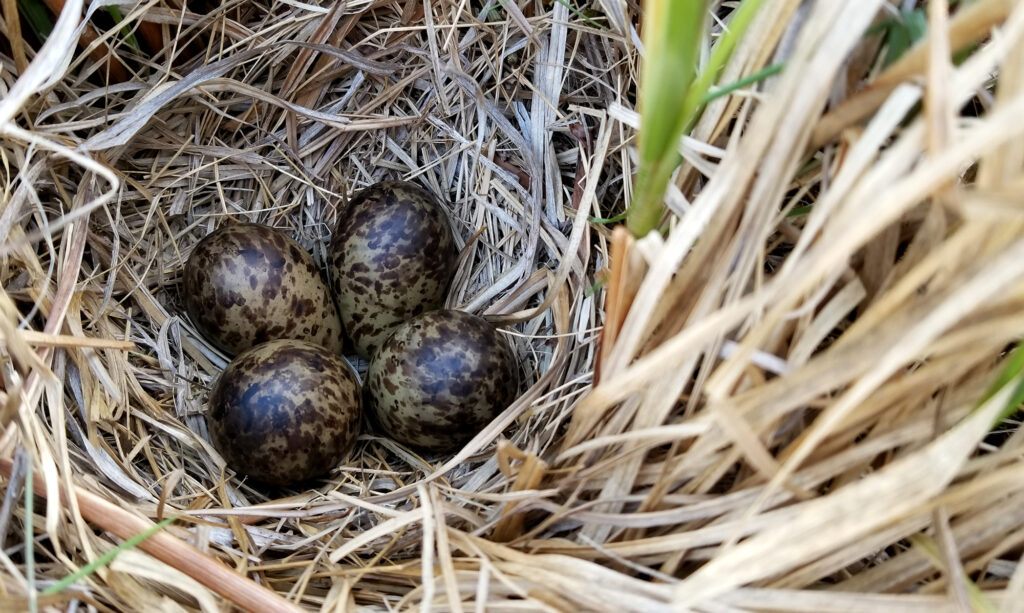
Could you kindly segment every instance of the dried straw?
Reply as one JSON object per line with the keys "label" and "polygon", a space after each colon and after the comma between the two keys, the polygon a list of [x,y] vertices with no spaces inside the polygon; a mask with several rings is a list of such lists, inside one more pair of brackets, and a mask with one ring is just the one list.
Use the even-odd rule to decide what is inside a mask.
{"label": "dried straw", "polygon": [[[892,66],[880,66],[881,36],[864,32],[911,2],[768,0],[719,81],[725,85],[784,61],[782,74],[713,101],[679,150],[685,160],[666,196],[666,231],[639,239],[588,220],[621,214],[633,195],[636,86],[642,53],[637,2],[349,0],[345,2],[94,3],[66,0],[51,36],[39,46],[4,2],[0,113],[0,359],[0,471],[6,492],[0,511],[0,607],[114,610],[282,610],[415,609],[442,611],[933,611],[1024,610],[1024,467],[1018,415],[1004,416],[1020,381],[1019,371],[1000,378],[1024,326],[1024,5],[1006,0],[928,3],[929,35]],[[417,181],[445,198],[464,253],[448,303],[500,322],[522,357],[523,395],[456,455],[424,457],[368,430],[347,462],[309,489],[267,492],[237,479],[208,442],[203,415],[207,388],[226,363],[181,313],[180,270],[195,242],[227,218],[283,227],[324,263],[325,247],[348,193],[391,176]],[[55,596],[42,591],[166,516],[175,523]],[[705,57],[735,3],[715,2]],[[119,6],[126,19],[104,31],[101,18],[105,6]],[[967,60],[954,65],[950,52],[974,46]],[[27,482],[38,504],[25,508]]]}

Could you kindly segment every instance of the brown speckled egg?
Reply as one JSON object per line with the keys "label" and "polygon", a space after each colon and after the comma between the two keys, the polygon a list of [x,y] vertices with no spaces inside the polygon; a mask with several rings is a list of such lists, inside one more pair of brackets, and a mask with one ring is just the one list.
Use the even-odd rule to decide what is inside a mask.
{"label": "brown speckled egg", "polygon": [[410,446],[431,451],[450,451],[458,448],[476,434],[515,399],[518,389],[518,367],[513,350],[501,334],[482,318],[461,311],[441,310],[423,314],[401,325],[384,343],[371,361],[365,385],[367,411],[381,430],[396,440]]}
{"label": "brown speckled egg", "polygon": [[457,254],[452,233],[444,212],[435,197],[422,187],[408,182],[389,181],[378,183],[355,194],[343,212],[331,244],[329,265],[342,322],[360,355],[369,359],[397,325],[421,313],[442,307],[453,274]]}
{"label": "brown speckled egg", "polygon": [[184,270],[184,301],[191,319],[205,336],[228,354],[233,355],[266,341],[278,339],[300,339],[318,344],[341,355],[343,340],[340,319],[328,286],[309,253],[280,230],[258,224],[238,223],[222,226],[201,240],[192,251]]}
{"label": "brown speckled egg", "polygon": [[356,374],[343,358],[311,343],[293,340],[276,340],[256,346],[239,355],[229,364],[215,384],[210,397],[207,421],[212,442],[232,469],[257,481],[275,485],[291,485],[325,473],[342,461],[354,444],[360,428],[362,409],[360,389]]}

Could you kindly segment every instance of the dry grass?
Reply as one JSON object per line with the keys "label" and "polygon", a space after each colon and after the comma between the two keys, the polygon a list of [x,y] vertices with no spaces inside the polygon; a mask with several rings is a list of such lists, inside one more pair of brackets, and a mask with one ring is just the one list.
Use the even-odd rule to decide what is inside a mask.
{"label": "dry grass", "polygon": [[[17,20],[3,19],[0,119],[0,353],[2,364],[0,471],[6,492],[0,512],[0,609],[225,610],[228,600],[253,609],[341,611],[353,606],[444,611],[954,611],[1024,611],[1024,441],[1014,419],[996,423],[1020,378],[987,395],[1024,327],[1024,4],[985,0],[948,12],[944,0],[929,3],[930,37],[886,71],[878,63],[881,39],[862,32],[905,2],[768,0],[720,81],[725,84],[784,60],[781,75],[713,102],[681,148],[685,161],[666,197],[669,231],[637,240],[586,219],[620,214],[631,200],[639,59],[636,3],[436,0],[180,3],[176,0],[121,5],[141,49],[133,49],[116,29],[79,41],[82,2],[70,0],[45,47],[21,40]],[[448,197],[453,224],[467,249],[449,302],[509,326],[528,386],[522,397],[455,457],[423,457],[367,432],[347,463],[311,489],[267,492],[236,480],[207,442],[203,417],[206,390],[225,363],[181,314],[180,269],[194,243],[227,217],[285,227],[320,260],[347,193],[384,177],[411,178]],[[55,596],[44,589],[165,516],[178,518],[167,530]],[[967,40],[982,44],[959,66],[945,59]],[[22,493],[28,484],[37,504],[27,511]]]}

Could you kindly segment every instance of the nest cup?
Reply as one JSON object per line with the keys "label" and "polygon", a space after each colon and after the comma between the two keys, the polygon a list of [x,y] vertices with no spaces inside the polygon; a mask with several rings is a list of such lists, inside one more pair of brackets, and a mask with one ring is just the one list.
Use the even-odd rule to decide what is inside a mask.
{"label": "nest cup", "polygon": [[[664,24],[641,14],[701,3],[402,1],[182,3],[170,0],[130,7],[25,1],[3,20],[0,48],[0,375],[0,587],[11,610],[269,610],[824,611],[990,610],[1021,601],[1022,510],[1019,337],[1024,325],[1024,226],[1018,206],[1024,156],[1024,7],[1018,3],[762,2],[742,26],[736,2],[707,2],[695,23],[689,63],[664,59],[674,37],[650,38]],[[461,254],[445,306],[488,317],[519,356],[520,397],[453,453],[420,453],[365,428],[348,459],[314,482],[272,490],[252,486],[226,469],[206,430],[207,395],[228,361],[184,316],[181,269],[199,240],[224,223],[251,222],[277,227],[297,241],[326,272],[332,235],[353,192],[384,179],[411,180],[440,198]],[[717,60],[705,96],[672,98],[699,109],[682,140],[639,100],[653,81],[670,95],[688,64],[703,68]],[[618,221],[653,189],[655,232],[634,238]],[[651,166],[650,151],[660,140],[671,166]],[[362,376],[368,364],[347,351]]]}

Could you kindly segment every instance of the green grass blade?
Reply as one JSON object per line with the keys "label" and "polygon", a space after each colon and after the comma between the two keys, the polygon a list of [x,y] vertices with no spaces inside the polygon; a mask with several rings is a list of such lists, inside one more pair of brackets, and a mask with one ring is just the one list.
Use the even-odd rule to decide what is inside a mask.
{"label": "green grass blade", "polygon": [[570,4],[567,0],[555,0],[560,4],[565,6],[578,17],[590,25],[598,29],[607,29],[607,27],[587,16],[579,9]]}
{"label": "green grass blade", "polygon": [[782,71],[785,65],[784,63],[778,63],[766,67],[757,72],[736,81],[732,83],[712,90],[705,94],[701,102],[701,107],[716,99],[730,94],[738,90],[759,82]]}
{"label": "green grass blade", "polygon": [[626,214],[623,213],[609,218],[603,218],[588,216],[588,222],[596,224],[607,224],[620,222],[626,218]]}
{"label": "green grass blade", "polygon": [[702,101],[731,57],[735,48],[746,33],[749,27],[761,6],[763,0],[747,0],[739,5],[712,51],[707,64],[695,81],[684,101],[683,114],[687,119],[684,128],[684,132],[688,132],[695,124],[704,105]]}
{"label": "green grass blade", "polygon": [[40,42],[44,42],[52,31],[54,23],[49,13],[44,4],[38,0],[18,0],[19,11],[26,21],[29,27]]}
{"label": "green grass blade", "polygon": [[77,581],[92,574],[101,567],[109,563],[123,551],[136,547],[142,542],[174,521],[174,518],[167,518],[125,541],[90,563],[84,566],[45,589],[41,594],[46,595],[56,594],[66,589]]}
{"label": "green grass blade", "polygon": [[990,399],[1004,387],[1017,379],[1018,382],[1005,407],[1001,412],[994,425],[997,425],[1013,415],[1024,402],[1024,348],[1019,345],[1014,348],[1005,362],[999,375],[979,401],[977,407],[981,406]]}
{"label": "green grass blade", "polygon": [[701,0],[682,0],[677,2],[654,2],[648,4],[644,25],[646,57],[642,67],[642,87],[639,94],[644,133],[640,135],[641,160],[656,162],[675,149],[679,131],[685,123],[685,118],[681,116],[679,102],[684,99],[696,74],[698,56],[707,4]]}
{"label": "green grass blade", "polygon": [[588,288],[585,292],[585,297],[589,297],[597,293],[606,283],[606,279],[604,278],[598,280]]}
{"label": "green grass blade", "polygon": [[[120,29],[125,38],[125,42],[137,52],[141,51],[140,45],[129,27],[124,27]],[[118,7],[114,6],[108,6],[106,10],[111,17],[116,26],[124,21],[124,16]]]}
{"label": "green grass blade", "polygon": [[734,12],[727,29],[719,38],[706,65],[698,74],[695,68],[706,4],[695,0],[649,3],[644,23],[646,57],[642,71],[640,97],[641,128],[639,136],[640,161],[636,181],[636,197],[628,212],[627,226],[635,236],[642,237],[655,228],[662,214],[664,191],[681,159],[675,147],[680,136],[691,131],[708,100],[767,77],[781,70],[781,66],[771,67],[712,94],[710,90],[759,10],[763,0],[745,0]]}
{"label": "green grass blade", "polygon": [[788,218],[793,218],[808,215],[812,210],[812,206],[809,205],[807,206],[796,207],[789,211],[786,216]]}
{"label": "green grass blade", "polygon": [[643,236],[657,225],[662,210],[664,189],[678,161],[676,145],[688,118],[682,115],[681,103],[685,98],[696,75],[698,55],[707,9],[705,0],[677,0],[646,3],[643,26],[645,56],[641,69],[641,82],[638,94],[641,119],[641,126],[638,138],[639,165],[636,178],[637,194],[627,214],[627,227],[637,236]]}

